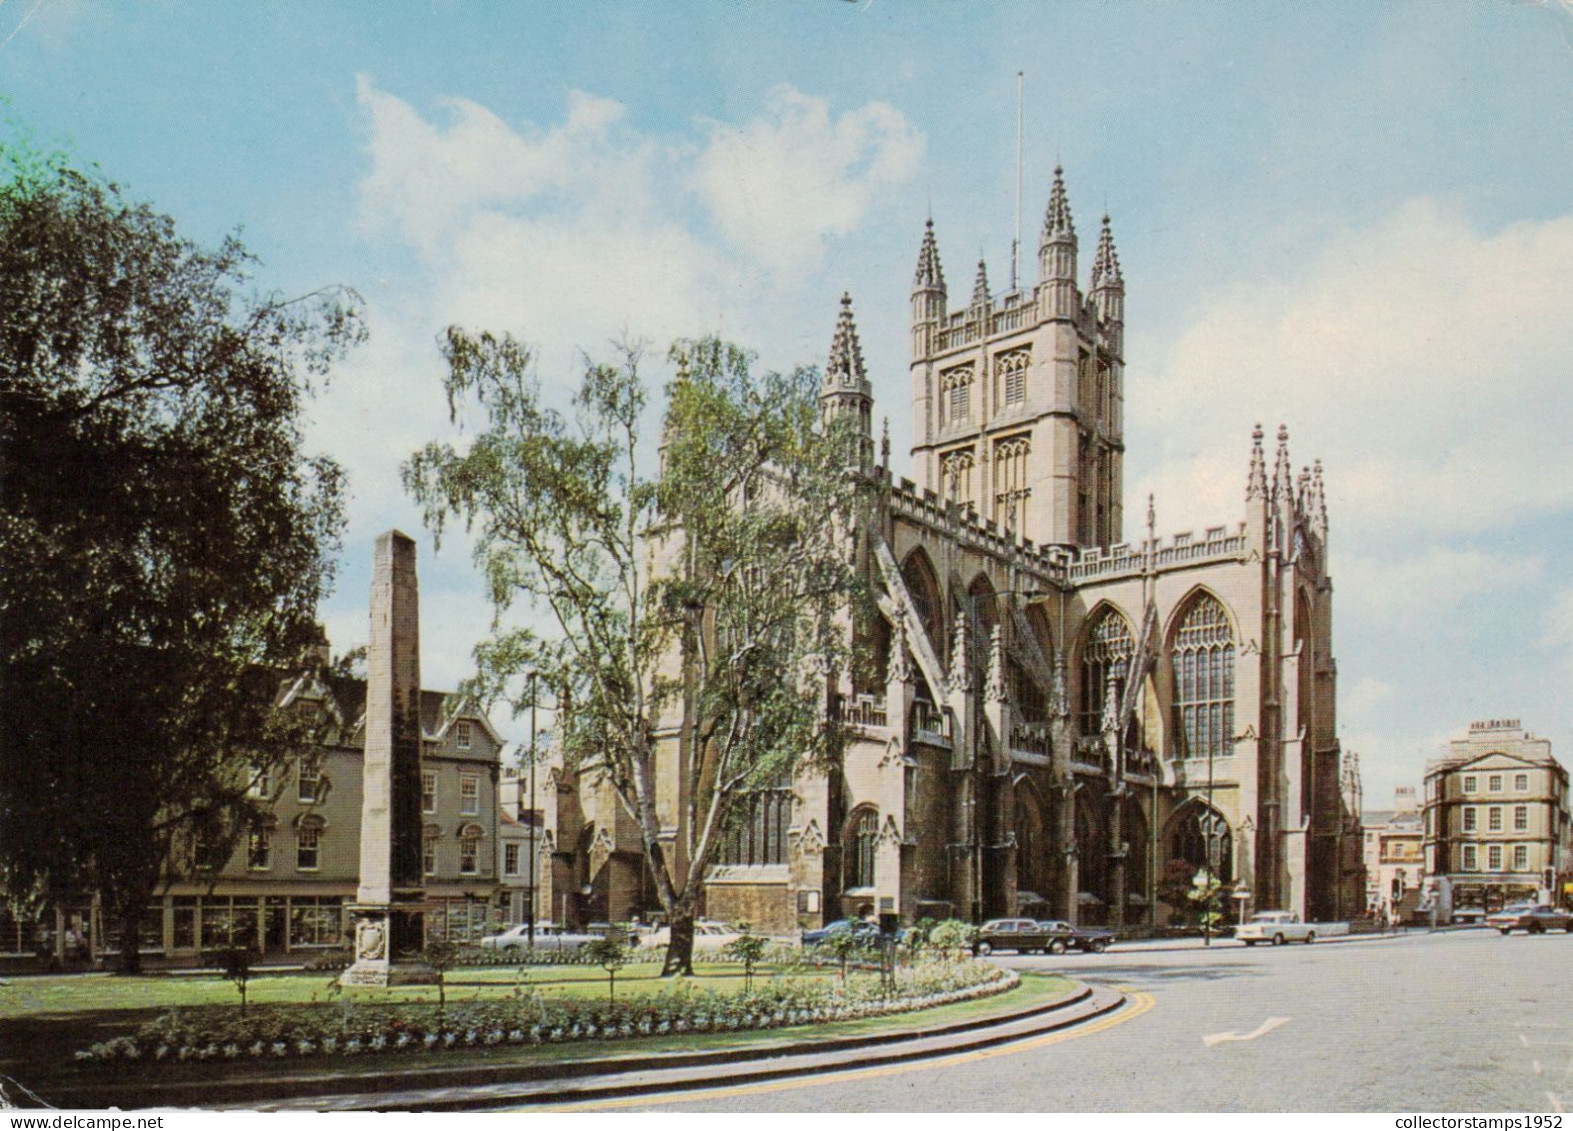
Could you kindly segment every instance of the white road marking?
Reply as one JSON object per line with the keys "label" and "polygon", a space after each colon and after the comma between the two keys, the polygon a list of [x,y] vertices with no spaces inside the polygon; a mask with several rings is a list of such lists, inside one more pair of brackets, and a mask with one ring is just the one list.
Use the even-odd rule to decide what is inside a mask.
{"label": "white road marking", "polygon": [[1532,1060],[1532,1065],[1534,1073],[1538,1076],[1543,1074],[1543,1069],[1541,1063],[1537,1060]]}
{"label": "white road marking", "polygon": [[1547,1090],[1546,1095],[1550,1101],[1556,1113],[1565,1113],[1565,1109],[1562,1106],[1557,1095]]}
{"label": "white road marking", "polygon": [[1285,1017],[1270,1017],[1253,1032],[1243,1035],[1233,1031],[1202,1036],[1203,1044],[1209,1048],[1223,1042],[1236,1041],[1251,1041],[1289,1022],[1292,1019]]}

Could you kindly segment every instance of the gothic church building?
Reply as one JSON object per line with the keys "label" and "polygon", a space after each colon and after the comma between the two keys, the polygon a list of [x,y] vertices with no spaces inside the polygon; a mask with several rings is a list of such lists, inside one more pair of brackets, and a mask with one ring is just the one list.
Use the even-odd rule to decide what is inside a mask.
{"label": "gothic church building", "polygon": [[[876,659],[865,676],[849,677],[837,704],[854,733],[840,770],[801,776],[791,787],[747,797],[706,886],[705,914],[781,931],[869,913],[896,912],[902,919],[1031,915],[1133,928],[1166,926],[1177,913],[1195,913],[1182,894],[1208,864],[1229,888],[1230,910],[1288,909],[1313,919],[1347,918],[1363,906],[1358,771],[1336,741],[1331,579],[1321,465],[1294,471],[1283,427],[1270,452],[1259,426],[1242,469],[1244,520],[1158,539],[1150,501],[1136,530],[1124,506],[1124,279],[1107,216],[1093,254],[1087,290],[1079,285],[1079,244],[1061,172],[1057,168],[1038,245],[1037,284],[993,294],[981,262],[969,298],[953,309],[931,220],[922,238],[911,296],[912,478],[892,474],[887,438],[876,461],[873,400],[849,300],[844,296],[822,389],[824,412],[857,414],[873,501],[858,523],[858,559],[879,597],[879,623],[863,627]],[[605,812],[610,830],[559,840],[554,886],[584,893],[576,918],[626,918],[647,908],[636,839],[607,805],[570,806]]]}

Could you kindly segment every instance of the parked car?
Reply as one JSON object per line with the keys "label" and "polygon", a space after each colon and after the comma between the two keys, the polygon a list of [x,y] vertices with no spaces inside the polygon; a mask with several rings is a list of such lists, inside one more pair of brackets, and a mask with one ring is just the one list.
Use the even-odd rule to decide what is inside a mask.
{"label": "parked car", "polygon": [[1032,919],[999,919],[986,922],[981,928],[974,950],[979,955],[986,955],[996,950],[1013,950],[1022,954],[1035,952],[1059,954],[1065,951],[1071,937],[1070,928],[1057,924],[1044,924]]}
{"label": "parked car", "polygon": [[823,927],[804,931],[801,936],[802,946],[815,946],[824,943],[832,932],[841,929],[849,929],[860,944],[872,946],[879,941],[881,934],[877,924],[863,920],[848,920],[844,919],[833,922]]}
{"label": "parked car", "polygon": [[1573,916],[1566,911],[1546,904],[1526,903],[1511,905],[1487,917],[1487,925],[1507,935],[1517,928],[1532,934],[1540,934],[1550,929],[1573,933]]}
{"label": "parked car", "polygon": [[1461,925],[1471,925],[1483,923],[1486,917],[1484,909],[1477,907],[1463,907],[1454,910],[1451,917],[1451,923]]}
{"label": "parked car", "polygon": [[1085,952],[1102,953],[1117,937],[1114,931],[1102,928],[1074,927],[1063,921],[1043,920],[1038,922],[1041,928],[1055,932],[1068,934],[1065,940],[1068,946]]}
{"label": "parked car", "polygon": [[1315,925],[1303,922],[1297,914],[1286,911],[1264,911],[1253,915],[1250,920],[1236,929],[1235,937],[1250,948],[1259,942],[1267,941],[1276,946],[1289,942],[1302,941],[1308,944],[1314,943],[1316,936]]}
{"label": "parked car", "polygon": [[[534,949],[541,951],[568,951],[575,950],[599,936],[584,932],[576,932],[561,928],[550,922],[537,922],[534,926]],[[481,938],[480,945],[483,950],[512,951],[526,951],[530,946],[530,929],[528,924],[520,924],[499,935]]]}
{"label": "parked car", "polygon": [[[694,924],[694,946],[696,950],[718,951],[740,938],[741,934],[732,926],[720,921],[697,919]],[[642,934],[639,941],[645,946],[665,948],[670,942],[670,926],[660,926]]]}

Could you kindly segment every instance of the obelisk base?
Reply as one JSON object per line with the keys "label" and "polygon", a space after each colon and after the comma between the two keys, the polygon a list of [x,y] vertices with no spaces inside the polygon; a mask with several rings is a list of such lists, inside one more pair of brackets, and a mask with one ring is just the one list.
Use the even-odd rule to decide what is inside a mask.
{"label": "obelisk base", "polygon": [[440,975],[420,958],[424,942],[424,923],[426,904],[354,904],[350,908],[355,920],[354,962],[339,979],[342,986],[387,986],[437,984]]}

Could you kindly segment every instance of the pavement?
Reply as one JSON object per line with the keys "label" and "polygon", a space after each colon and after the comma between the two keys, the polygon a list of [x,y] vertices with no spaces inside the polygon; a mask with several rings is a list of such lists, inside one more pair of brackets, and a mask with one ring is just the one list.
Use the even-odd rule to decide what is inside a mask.
{"label": "pavement", "polygon": [[750,1085],[718,1082],[706,1089],[581,1105],[653,1112],[1079,1112],[1563,1112],[1573,1107],[1573,1017],[1568,1008],[1573,935],[1499,936],[1495,931],[1412,931],[1408,934],[1352,936],[1347,944],[1247,948],[1232,941],[1209,949],[1171,945],[1147,950],[1121,945],[1101,955],[1003,956],[999,961],[1017,969],[1050,971],[1127,994],[1128,1005],[1106,1017],[1062,1032],[961,1056]]}

